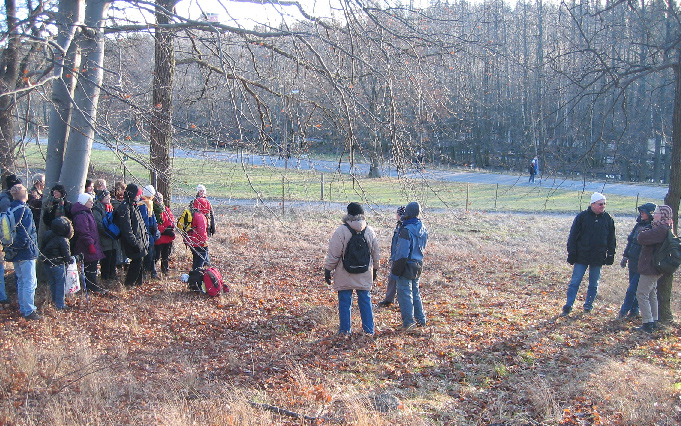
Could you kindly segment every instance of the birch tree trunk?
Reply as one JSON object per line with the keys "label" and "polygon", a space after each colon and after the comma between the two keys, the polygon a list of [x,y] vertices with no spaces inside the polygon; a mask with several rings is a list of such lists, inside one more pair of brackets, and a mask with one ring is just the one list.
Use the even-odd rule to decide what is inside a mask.
{"label": "birch tree trunk", "polygon": [[83,191],[89,167],[92,143],[94,138],[98,102],[103,75],[102,67],[104,56],[104,18],[110,5],[110,0],[93,0],[86,3],[84,30],[79,44],[82,54],[82,61],[73,100],[74,107],[71,113],[71,123],[62,167],[59,180],[65,187],[70,201],[75,202],[79,193]]}

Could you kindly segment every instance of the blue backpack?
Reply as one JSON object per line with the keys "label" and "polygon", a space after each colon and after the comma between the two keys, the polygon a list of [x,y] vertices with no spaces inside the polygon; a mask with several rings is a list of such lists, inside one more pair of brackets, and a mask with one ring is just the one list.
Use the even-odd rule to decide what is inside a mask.
{"label": "blue backpack", "polygon": [[105,231],[107,235],[113,239],[119,239],[121,235],[120,229],[114,222],[114,217],[113,212],[105,212],[102,218],[102,222]]}

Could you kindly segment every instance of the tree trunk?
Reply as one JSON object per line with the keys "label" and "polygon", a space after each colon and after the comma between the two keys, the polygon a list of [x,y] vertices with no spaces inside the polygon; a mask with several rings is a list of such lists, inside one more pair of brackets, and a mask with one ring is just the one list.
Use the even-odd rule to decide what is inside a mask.
{"label": "tree trunk", "polygon": [[0,166],[2,173],[2,184],[4,188],[5,178],[14,168],[16,142],[15,141],[15,121],[14,114],[16,105],[14,95],[9,93],[15,90],[19,74],[19,50],[20,39],[18,31],[15,0],[5,0],[7,35],[6,46],[2,55],[2,66],[0,68]]}
{"label": "tree trunk", "polygon": [[[170,30],[157,27],[155,31],[155,58],[153,84],[153,92],[152,119],[150,125],[150,147],[151,181],[158,191],[164,195],[164,203],[169,206],[172,198],[170,152],[170,145],[172,137],[172,104],[173,78],[175,67],[175,62],[173,41],[174,37]],[[159,8],[156,13],[157,24],[165,24],[169,23],[169,16]],[[158,0],[158,5],[172,12],[177,0]]]}
{"label": "tree trunk", "polygon": [[664,200],[666,204],[672,208],[673,212],[674,229],[677,231],[678,219],[678,212],[681,195],[681,50],[679,50],[679,61],[674,68],[675,76],[675,91],[672,124],[672,152],[669,188]]}
{"label": "tree trunk", "polygon": [[82,62],[73,101],[76,107],[72,112],[71,125],[62,168],[59,180],[65,187],[70,201],[75,202],[79,193],[83,192],[89,166],[92,143],[94,138],[98,103],[103,74],[102,66],[104,57],[104,37],[103,26],[105,22],[104,18],[110,5],[110,0],[92,0],[87,3],[85,14],[85,29],[82,34],[80,46],[82,50]]}
{"label": "tree trunk", "polygon": [[46,169],[45,173],[46,189],[43,194],[49,194],[49,190],[59,179],[63,162],[67,139],[68,139],[72,105],[73,92],[76,80],[73,70],[79,66],[80,59],[76,47],[72,42],[81,19],[80,13],[82,0],[60,0],[57,21],[60,26],[57,38],[57,43],[64,51],[55,65],[54,75],[59,77],[53,82],[52,91],[52,106],[49,119],[48,144],[46,156]]}

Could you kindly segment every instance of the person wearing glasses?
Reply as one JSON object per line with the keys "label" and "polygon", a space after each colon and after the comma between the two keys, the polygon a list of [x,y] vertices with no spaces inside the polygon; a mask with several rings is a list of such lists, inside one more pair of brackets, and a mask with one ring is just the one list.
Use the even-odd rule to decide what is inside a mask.
{"label": "person wearing glasses", "polygon": [[614,261],[616,245],[615,225],[611,216],[605,212],[606,198],[602,193],[594,192],[590,200],[590,206],[575,217],[570,232],[567,244],[568,255],[567,260],[569,264],[573,266],[573,272],[567,291],[567,299],[560,316],[569,316],[577,296],[582,279],[589,268],[589,283],[583,307],[585,313],[590,313],[593,308],[593,303],[596,298],[602,265],[612,265]]}

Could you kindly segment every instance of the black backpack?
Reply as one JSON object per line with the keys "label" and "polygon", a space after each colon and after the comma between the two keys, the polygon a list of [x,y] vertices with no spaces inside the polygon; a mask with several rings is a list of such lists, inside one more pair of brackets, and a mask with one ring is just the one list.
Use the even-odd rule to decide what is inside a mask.
{"label": "black backpack", "polygon": [[661,274],[673,274],[681,264],[681,239],[673,234],[670,228],[665,239],[659,248],[654,254],[653,263],[654,268]]}
{"label": "black backpack", "polygon": [[344,225],[350,230],[352,235],[347,244],[343,259],[343,264],[344,268],[348,273],[355,274],[363,273],[368,271],[371,258],[371,256],[368,244],[364,236],[364,230],[357,232],[347,224]]}

